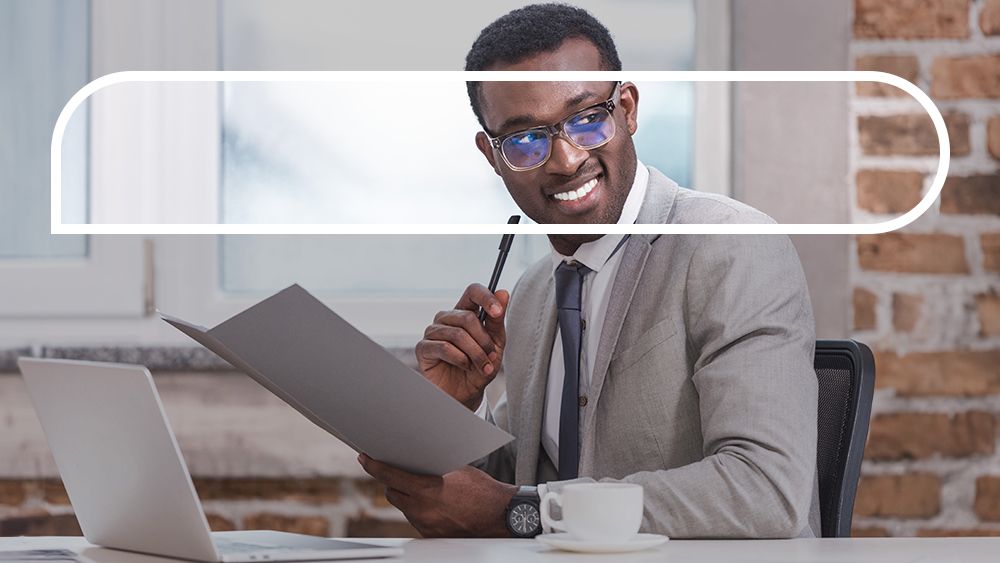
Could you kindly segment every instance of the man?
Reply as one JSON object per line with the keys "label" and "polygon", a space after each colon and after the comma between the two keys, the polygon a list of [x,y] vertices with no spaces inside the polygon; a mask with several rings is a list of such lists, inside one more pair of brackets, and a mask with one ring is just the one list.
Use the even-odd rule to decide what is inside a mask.
{"label": "man", "polygon": [[[516,440],[477,464],[441,477],[412,475],[361,455],[364,469],[387,486],[387,499],[425,536],[532,536],[539,532],[531,512],[540,489],[554,490],[575,479],[631,482],[645,487],[643,530],[675,537],[787,537],[819,535],[816,465],[817,384],[812,367],[814,324],[804,276],[792,245],[785,236],[549,235],[554,256],[540,260],[521,277],[512,294],[469,285],[454,310],[439,312],[416,348],[421,372],[451,396],[513,434]],[[757,223],[770,221],[765,215],[730,199],[680,189],[658,171],[638,164],[632,138],[637,128],[638,91],[634,83],[494,82],[469,84],[470,100],[483,128],[475,142],[521,209],[538,223]],[[535,5],[511,12],[484,29],[467,56],[467,70],[621,70],[608,30],[583,10],[561,5]],[[505,398],[490,411],[482,390],[502,370],[507,379]],[[480,306],[488,313],[484,324],[475,319]]]}

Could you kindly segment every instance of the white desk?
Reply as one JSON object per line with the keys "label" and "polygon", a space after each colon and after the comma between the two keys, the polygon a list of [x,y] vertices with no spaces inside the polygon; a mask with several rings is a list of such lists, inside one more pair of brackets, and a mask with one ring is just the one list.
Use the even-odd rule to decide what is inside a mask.
{"label": "white desk", "polygon": [[[859,538],[764,541],[707,541],[673,540],[656,549],[625,555],[586,555],[552,551],[531,540],[369,540],[373,543],[405,543],[405,556],[401,559],[386,559],[381,561],[431,562],[531,563],[535,562],[568,563],[638,562],[725,563],[741,561],[762,563],[801,562],[839,563],[844,562],[886,563],[907,562],[961,563],[1000,562],[1000,538]],[[0,538],[0,551],[47,548],[71,549],[96,563],[165,563],[172,560],[94,547],[81,538]]]}

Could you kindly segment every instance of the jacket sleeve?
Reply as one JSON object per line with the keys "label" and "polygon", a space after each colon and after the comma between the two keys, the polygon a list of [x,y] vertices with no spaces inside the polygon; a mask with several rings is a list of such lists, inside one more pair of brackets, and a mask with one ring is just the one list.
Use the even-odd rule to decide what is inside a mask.
{"label": "jacket sleeve", "polygon": [[[509,413],[506,390],[495,407],[486,411],[486,420],[512,435],[516,438],[502,447],[483,458],[472,463],[471,465],[485,471],[495,479],[506,483],[515,484],[516,466],[516,452],[517,436],[512,430],[512,426]],[[510,304],[514,303],[521,283],[520,278],[512,290],[508,308],[507,327],[511,325],[510,319],[511,309]],[[502,378],[505,372],[505,368],[502,364],[496,378]]]}
{"label": "jacket sleeve", "polygon": [[[699,399],[704,459],[686,466],[631,474],[620,480],[644,486],[644,530],[676,537],[780,538],[812,535],[809,515],[815,492],[817,432],[817,381],[813,366],[815,327],[806,282],[795,250],[787,236],[739,235],[705,235],[688,266],[685,305],[689,360]],[[557,490],[568,482],[548,483],[548,490]]]}
{"label": "jacket sleeve", "polygon": [[[481,459],[474,462],[471,465],[485,471],[495,479],[507,483],[514,484],[515,478],[515,449],[516,439],[515,439]],[[495,408],[486,412],[486,420],[509,433],[511,432],[508,422],[506,393],[504,393]]]}

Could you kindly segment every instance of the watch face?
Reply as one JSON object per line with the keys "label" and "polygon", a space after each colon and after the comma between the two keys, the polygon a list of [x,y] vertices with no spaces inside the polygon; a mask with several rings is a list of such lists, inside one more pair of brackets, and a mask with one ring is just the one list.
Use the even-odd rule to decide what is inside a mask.
{"label": "watch face", "polygon": [[540,520],[539,513],[536,507],[529,503],[520,503],[513,507],[508,516],[510,527],[515,534],[522,535],[530,535],[535,533],[540,526]]}

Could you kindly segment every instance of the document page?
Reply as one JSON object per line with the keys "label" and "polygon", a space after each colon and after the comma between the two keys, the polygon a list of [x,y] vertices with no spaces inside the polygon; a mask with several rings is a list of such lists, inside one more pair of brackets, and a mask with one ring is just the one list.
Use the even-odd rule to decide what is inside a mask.
{"label": "document page", "polygon": [[318,425],[357,451],[415,473],[441,475],[481,458],[512,440],[513,436],[481,419],[344,320],[301,287],[295,284],[209,330],[164,314],[163,319],[246,373]]}

